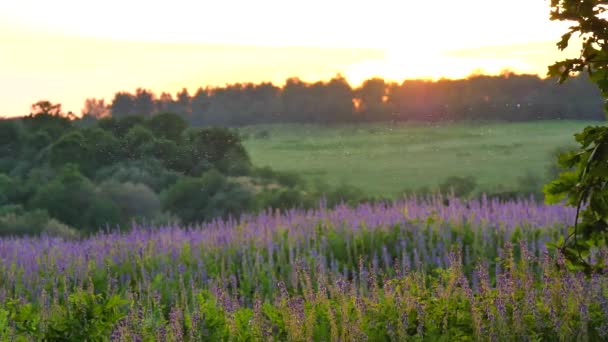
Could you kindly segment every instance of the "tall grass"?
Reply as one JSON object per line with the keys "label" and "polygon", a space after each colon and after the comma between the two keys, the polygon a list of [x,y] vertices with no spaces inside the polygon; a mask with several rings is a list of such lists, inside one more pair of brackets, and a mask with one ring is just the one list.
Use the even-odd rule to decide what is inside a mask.
{"label": "tall grass", "polygon": [[[503,202],[484,199],[466,202],[453,199],[430,198],[423,200],[412,199],[388,204],[368,204],[353,208],[342,206],[330,211],[322,207],[313,211],[292,210],[281,214],[271,212],[225,221],[218,220],[198,227],[135,227],[127,233],[106,232],[78,242],[47,238],[11,238],[0,241],[0,337],[9,340],[18,336],[31,340],[50,339],[77,340],[85,335],[118,341],[161,340],[266,340],[315,341],[342,340],[397,341],[408,340],[595,340],[608,338],[608,282],[604,275],[587,276],[567,271],[561,258],[546,247],[557,238],[574,216],[569,207],[538,205],[531,201]],[[607,251],[600,251],[593,257],[607,259]]]}

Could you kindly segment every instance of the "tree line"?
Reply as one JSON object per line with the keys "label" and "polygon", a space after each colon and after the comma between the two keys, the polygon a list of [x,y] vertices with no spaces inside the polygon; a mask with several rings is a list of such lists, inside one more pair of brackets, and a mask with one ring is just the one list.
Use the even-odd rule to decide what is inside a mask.
{"label": "tree line", "polygon": [[506,72],[499,76],[474,75],[461,80],[407,80],[400,84],[377,78],[367,79],[358,87],[354,88],[340,74],[328,81],[309,83],[296,78],[289,78],[281,88],[271,83],[227,85],[223,87],[201,87],[192,95],[186,88],[174,95],[164,92],[158,96],[150,90],[139,88],[133,93],[123,91],[117,92],[109,104],[102,99],[91,98],[86,100],[82,113],[85,120],[91,121],[108,116],[119,118],[135,115],[149,117],[157,113],[170,112],[175,113],[194,126],[237,126],[276,123],[347,123],[385,121],[495,120],[506,121],[519,121],[557,119],[582,120],[604,120],[603,101],[598,90],[585,74],[574,78],[568,83],[559,87],[555,78],[543,79],[535,75],[522,75]]}

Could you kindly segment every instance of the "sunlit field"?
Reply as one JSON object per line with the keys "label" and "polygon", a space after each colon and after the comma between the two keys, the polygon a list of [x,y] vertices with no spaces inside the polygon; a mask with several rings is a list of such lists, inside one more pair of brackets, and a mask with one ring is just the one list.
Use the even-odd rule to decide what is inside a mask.
{"label": "sunlit field", "polygon": [[[563,261],[546,246],[564,231],[565,224],[574,218],[574,210],[565,207],[540,205],[525,201],[501,203],[494,200],[464,202],[454,199],[433,198],[422,201],[407,200],[390,204],[362,205],[357,208],[342,207],[309,211],[292,210],[283,214],[267,212],[257,216],[243,216],[240,220],[217,221],[198,227],[138,227],[126,233],[102,233],[81,241],[40,238],[0,238],[0,337],[7,341],[18,335],[28,340],[76,340],[109,335],[113,341],[246,341],[259,340],[292,341],[367,340],[371,341],[446,340],[520,340],[534,337],[543,340],[596,340],[608,338],[608,281],[602,276],[589,277],[563,270]],[[605,250],[593,258],[606,258]]]}
{"label": "sunlit field", "polygon": [[601,123],[574,121],[541,121],[522,123],[492,123],[384,124],[352,126],[282,125],[246,128],[242,130],[246,138],[245,145],[255,165],[266,166],[279,170],[296,172],[311,180],[320,179],[334,185],[344,183],[359,187],[369,194],[382,196],[395,195],[404,190],[417,190],[423,187],[434,188],[450,176],[474,176],[478,184],[477,191],[519,190],[522,177],[532,175],[539,179],[538,188],[542,186],[541,182],[548,180],[547,169],[555,160],[555,153],[558,148],[572,146],[574,142],[573,134],[588,125],[596,125]]}

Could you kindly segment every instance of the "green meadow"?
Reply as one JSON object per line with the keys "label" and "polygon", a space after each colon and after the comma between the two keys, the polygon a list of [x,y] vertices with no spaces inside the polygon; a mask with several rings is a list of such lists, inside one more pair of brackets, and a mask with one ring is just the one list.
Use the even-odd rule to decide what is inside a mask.
{"label": "green meadow", "polygon": [[473,176],[477,184],[477,191],[517,191],[526,178],[542,182],[548,180],[550,167],[554,162],[557,149],[574,146],[574,135],[586,126],[599,124],[596,122],[571,121],[540,121],[520,123],[418,123],[343,125],[335,126],[307,125],[274,125],[245,127],[241,131],[245,139],[245,145],[255,166],[268,166],[276,170],[296,172],[309,181],[321,181],[334,185],[346,184],[359,187],[370,195],[396,195],[405,190],[417,190],[425,187],[431,190],[451,176]]}

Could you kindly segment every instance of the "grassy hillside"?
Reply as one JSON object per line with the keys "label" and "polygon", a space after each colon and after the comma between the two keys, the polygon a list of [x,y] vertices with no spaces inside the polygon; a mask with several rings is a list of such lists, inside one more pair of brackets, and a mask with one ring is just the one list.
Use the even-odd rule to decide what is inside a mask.
{"label": "grassy hillside", "polygon": [[373,195],[393,195],[407,189],[418,189],[425,186],[433,188],[450,176],[474,176],[478,184],[478,190],[491,191],[501,187],[505,190],[515,190],[520,186],[522,177],[529,173],[545,180],[548,167],[555,160],[552,156],[557,148],[573,145],[573,135],[586,126],[598,124],[594,122],[568,121],[542,121],[523,123],[374,124],[325,127],[312,125],[282,125],[245,127],[242,131],[246,138],[245,144],[255,165],[272,167],[273,169],[298,172],[310,180],[321,179],[331,184],[345,183],[357,186]]}

